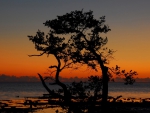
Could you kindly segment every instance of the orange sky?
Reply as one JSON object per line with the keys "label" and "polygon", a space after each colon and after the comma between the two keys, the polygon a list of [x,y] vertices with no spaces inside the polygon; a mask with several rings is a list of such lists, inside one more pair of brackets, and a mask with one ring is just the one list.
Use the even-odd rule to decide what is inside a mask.
{"label": "orange sky", "polygon": [[[110,67],[118,65],[123,69],[129,71],[130,69],[134,70],[138,72],[138,77],[144,78],[145,77],[150,77],[150,71],[149,67],[150,61],[150,43],[150,31],[149,33],[150,25],[150,14],[149,16],[150,6],[149,8],[150,1],[133,0],[129,2],[125,1],[113,0],[113,2],[109,1],[102,2],[98,1],[74,1],[76,2],[68,1],[64,2],[60,1],[54,2],[56,1],[41,2],[39,0],[35,3],[30,1],[24,1],[14,0],[9,2],[5,1],[0,1],[1,6],[0,7],[1,20],[0,23],[0,74],[12,75],[21,76],[27,75],[28,76],[37,76],[37,73],[40,73],[44,75],[50,65],[57,63],[53,57],[41,56],[43,57],[28,57],[29,54],[34,54],[39,53],[34,49],[34,45],[28,40],[27,35],[35,35],[38,29],[43,31],[47,31],[49,29],[42,24],[47,20],[54,19],[58,15],[62,15],[73,10],[79,10],[83,9],[86,11],[92,10],[94,13],[95,19],[104,15],[106,16],[106,22],[112,30],[105,35],[108,37],[108,48],[115,50],[114,59],[110,63]],[[64,70],[61,75],[67,77],[73,76],[84,77],[88,74],[90,75],[94,73],[94,71],[90,71],[86,70],[70,71]]]}

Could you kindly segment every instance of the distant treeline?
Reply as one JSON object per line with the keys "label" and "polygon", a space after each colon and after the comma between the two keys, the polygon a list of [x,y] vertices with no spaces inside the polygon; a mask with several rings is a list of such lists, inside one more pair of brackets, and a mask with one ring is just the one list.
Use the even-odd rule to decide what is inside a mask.
{"label": "distant treeline", "polygon": [[[35,76],[20,76],[20,77],[12,75],[13,76],[2,74],[0,76],[0,82],[40,82],[40,78],[39,80],[38,75],[37,77]],[[77,81],[75,82],[83,81],[87,81],[87,78],[81,78],[75,77],[65,78],[61,78],[60,76],[60,80],[63,82],[70,82]],[[150,78],[136,78],[136,80],[135,78],[136,82],[150,82]],[[115,82],[124,82],[122,78],[117,77],[116,79],[115,77]]]}

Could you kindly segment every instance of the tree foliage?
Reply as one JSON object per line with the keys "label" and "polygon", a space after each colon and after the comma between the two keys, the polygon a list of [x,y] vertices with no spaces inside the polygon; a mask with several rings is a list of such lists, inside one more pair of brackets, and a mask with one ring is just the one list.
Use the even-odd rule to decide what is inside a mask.
{"label": "tree foliage", "polygon": [[110,71],[114,73],[111,73],[122,77],[123,77],[124,81],[125,81],[125,85],[129,85],[128,84],[132,85],[135,81],[134,76],[138,75],[139,74],[135,71],[131,70],[128,72],[125,70],[121,70],[121,69],[117,64],[116,67],[114,67],[110,68]]}

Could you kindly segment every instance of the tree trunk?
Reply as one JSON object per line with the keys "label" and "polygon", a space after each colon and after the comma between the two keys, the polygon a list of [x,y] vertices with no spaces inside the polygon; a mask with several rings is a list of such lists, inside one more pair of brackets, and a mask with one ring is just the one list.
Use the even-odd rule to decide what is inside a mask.
{"label": "tree trunk", "polygon": [[58,64],[55,78],[56,82],[56,84],[57,84],[63,88],[64,94],[64,98],[65,104],[68,104],[68,106],[71,100],[71,96],[70,93],[67,89],[67,87],[64,83],[60,82],[59,77],[59,75],[61,71],[61,65],[60,58],[56,55],[55,54],[56,60],[57,58]]}
{"label": "tree trunk", "polygon": [[108,77],[108,73],[107,75],[108,71],[108,67],[104,66],[104,62],[102,61],[101,56],[96,53],[92,48],[91,50],[92,52],[96,57],[102,71],[102,85],[103,83],[102,92],[102,111],[103,113],[106,112],[107,108],[107,104],[108,92],[108,79],[109,81]]}
{"label": "tree trunk", "polygon": [[64,100],[65,104],[69,104],[71,100],[71,96],[69,90],[68,92],[67,87],[64,83],[60,82],[58,77],[56,76],[57,77],[56,80],[56,84],[57,84],[62,87],[62,88],[64,92]]}
{"label": "tree trunk", "polygon": [[103,113],[107,111],[107,105],[108,91],[108,77],[107,73],[108,71],[108,67],[104,66],[103,71],[102,69],[103,74],[102,72],[103,76],[102,74],[103,79],[102,80],[103,84],[102,93],[102,111]]}

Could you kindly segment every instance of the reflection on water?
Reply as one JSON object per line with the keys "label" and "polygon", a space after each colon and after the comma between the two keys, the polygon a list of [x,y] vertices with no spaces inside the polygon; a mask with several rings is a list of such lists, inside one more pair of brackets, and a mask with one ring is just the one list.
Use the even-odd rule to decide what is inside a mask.
{"label": "reflection on water", "polygon": [[44,93],[47,93],[45,89],[43,87],[41,83],[0,83],[0,99],[10,99],[23,98],[27,96],[40,96]]}
{"label": "reflection on water", "polygon": [[132,85],[125,85],[122,83],[110,83],[109,86],[109,95],[113,96],[117,96],[121,95],[126,98],[132,97],[139,98],[149,98],[150,96],[150,83],[135,83]]}
{"label": "reflection on water", "polygon": [[[42,96],[42,95],[47,93],[47,92],[42,85],[42,83],[38,82],[40,83],[0,83],[0,100],[7,99],[14,99],[27,97],[38,96]],[[116,96],[114,97],[121,95],[125,98],[131,97],[140,98],[149,98],[150,96],[150,83],[136,83],[133,85],[125,85],[122,83],[109,83],[109,95],[112,96]],[[50,88],[51,89],[56,89],[61,88],[55,85],[52,86],[48,85]]]}

